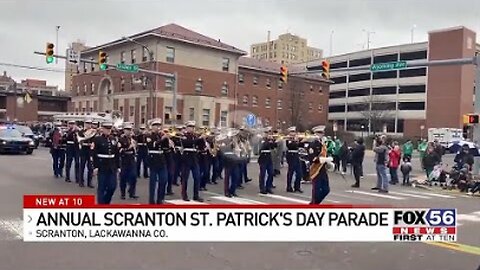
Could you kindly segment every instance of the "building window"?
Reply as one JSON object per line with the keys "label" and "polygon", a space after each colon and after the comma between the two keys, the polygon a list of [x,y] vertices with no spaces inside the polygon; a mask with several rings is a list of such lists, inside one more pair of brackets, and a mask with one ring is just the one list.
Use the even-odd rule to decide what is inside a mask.
{"label": "building window", "polygon": [[80,87],[78,84],[76,87],[76,95],[78,96],[80,91]]}
{"label": "building window", "polygon": [[268,78],[266,80],[266,85],[268,89],[271,89],[271,80],[272,79]]}
{"label": "building window", "polygon": [[133,51],[132,49],[130,53],[131,55],[131,62],[133,65],[136,61],[136,51],[134,48]]}
{"label": "building window", "polygon": [[170,63],[174,63],[175,57],[175,48],[171,47],[167,47],[166,61]]}
{"label": "building window", "polygon": [[318,105],[318,111],[321,112],[323,111],[323,105],[319,104],[321,105]]}
{"label": "building window", "polygon": [[248,106],[248,99],[249,99],[248,95],[244,95],[242,100],[243,104],[243,105]]}
{"label": "building window", "polygon": [[228,94],[228,86],[227,82],[224,82],[222,86],[221,93],[222,96],[227,96]]}
{"label": "building window", "polygon": [[195,109],[193,108],[189,108],[189,120],[191,121],[195,120]]}
{"label": "building window", "polygon": [[168,125],[172,124],[172,120],[173,114],[172,115],[173,109],[171,106],[165,106],[164,115],[164,123]]}
{"label": "building window", "polygon": [[143,105],[141,107],[141,124],[145,124],[146,116],[146,107],[147,106]]}
{"label": "building window", "polygon": [[203,88],[203,82],[201,78],[197,79],[197,81],[195,85],[195,91],[198,92],[202,92]]}
{"label": "building window", "polygon": [[132,119],[133,118],[135,113],[134,106],[129,106],[129,115]]}
{"label": "building window", "polygon": [[227,121],[228,115],[228,111],[221,111],[220,116],[220,126],[223,127],[227,127]]}
{"label": "building window", "polygon": [[323,87],[320,85],[318,89],[318,92],[321,94],[323,94]]}
{"label": "building window", "polygon": [[120,105],[119,110],[122,115],[124,115],[124,110],[122,109],[124,109],[122,105],[121,107]]}
{"label": "building window", "polygon": [[202,118],[202,124],[203,126],[207,126],[207,128],[210,124],[209,119],[210,121],[210,109],[203,109]]}
{"label": "building window", "polygon": [[84,83],[84,95],[86,95],[87,91],[87,85],[88,84]]}
{"label": "building window", "polygon": [[399,108],[397,109],[402,110],[425,110],[425,103],[423,102],[400,102],[398,106]]}
{"label": "building window", "polygon": [[282,101],[280,98],[277,102],[277,109],[280,110],[282,109]]}
{"label": "building window", "polygon": [[120,90],[123,92],[125,89],[125,80],[122,76],[121,78],[120,85]]}
{"label": "building window", "polygon": [[313,85],[310,85],[310,91],[313,92]]}
{"label": "building window", "polygon": [[278,80],[278,89],[281,90],[283,89],[283,82],[280,80]]}
{"label": "building window", "polygon": [[125,62],[125,51],[122,51],[120,55],[120,61],[123,65]]}
{"label": "building window", "polygon": [[243,84],[244,82],[244,74],[243,73],[239,73],[238,76],[238,82]]}
{"label": "building window", "polygon": [[229,58],[223,58],[222,63],[222,69],[223,71],[227,71],[228,73],[229,69]]}
{"label": "building window", "polygon": [[271,107],[270,104],[270,98],[266,98],[265,101],[265,106],[266,108],[270,108]]}
{"label": "building window", "polygon": [[166,78],[165,81],[165,91],[173,91],[173,79],[171,78]]}
{"label": "building window", "polygon": [[258,84],[258,76],[255,75],[253,78],[253,84],[256,85]]}
{"label": "building window", "polygon": [[93,112],[93,107],[90,107],[89,112]]}
{"label": "building window", "polygon": [[93,95],[95,92],[95,85],[92,81],[91,83],[91,94]]}
{"label": "building window", "polygon": [[310,111],[313,110],[313,103],[311,102],[309,102],[309,109]]}
{"label": "building window", "polygon": [[258,105],[258,97],[257,96],[253,96],[252,99],[252,105],[253,107],[257,107]]}
{"label": "building window", "polygon": [[411,85],[407,86],[400,86],[399,90],[399,94],[403,94],[418,93],[425,93],[425,85]]}
{"label": "building window", "polygon": [[400,78],[412,77],[425,76],[426,76],[426,68],[418,68],[414,69],[410,69],[400,70],[400,75],[399,73]]}
{"label": "building window", "polygon": [[143,48],[142,53],[142,61],[145,62],[148,60],[148,50],[145,48]]}

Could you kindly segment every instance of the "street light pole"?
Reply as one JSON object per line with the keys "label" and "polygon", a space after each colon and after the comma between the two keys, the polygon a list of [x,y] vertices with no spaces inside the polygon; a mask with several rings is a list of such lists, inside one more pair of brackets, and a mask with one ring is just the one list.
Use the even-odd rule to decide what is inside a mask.
{"label": "street light pole", "polygon": [[[56,50],[59,50],[60,49],[58,43],[59,43],[58,38],[60,26],[57,25],[56,28],[56,42],[55,46],[57,47]],[[56,64],[58,64],[58,58],[55,58]]]}

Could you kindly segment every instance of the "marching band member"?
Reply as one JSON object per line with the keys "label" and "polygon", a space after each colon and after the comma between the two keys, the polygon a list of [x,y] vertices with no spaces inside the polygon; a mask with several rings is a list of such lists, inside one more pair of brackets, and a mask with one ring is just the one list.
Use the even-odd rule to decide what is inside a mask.
{"label": "marching band member", "polygon": [[136,143],[132,135],[133,124],[129,123],[125,123],[123,128],[124,134],[119,138],[119,142],[118,144],[121,162],[120,184],[121,198],[124,201],[126,196],[126,191],[127,183],[129,187],[128,190],[129,198],[134,199],[140,198],[134,194],[136,194],[136,185],[137,181],[136,168],[136,162],[135,158],[136,154]]}
{"label": "marching band member", "polygon": [[148,150],[148,162],[150,170],[149,195],[149,204],[164,204],[167,182],[168,180],[167,165],[164,152],[162,149],[169,146],[169,140],[168,135],[161,132],[162,120],[160,119],[154,119],[151,123],[151,134],[146,139]]}
{"label": "marching band member", "polygon": [[239,151],[238,147],[235,142],[233,138],[229,138],[228,137],[229,141],[222,141],[220,145],[220,150],[219,155],[223,161],[224,167],[224,193],[226,197],[237,197],[236,190],[238,188],[239,176],[239,161],[238,163],[239,158],[237,155]]}
{"label": "marching band member", "polygon": [[241,131],[244,131],[244,127],[240,127],[240,132],[238,135],[238,140],[239,146],[242,151],[241,152],[242,157],[245,157],[244,161],[239,164],[239,188],[242,188],[242,182],[247,183],[253,180],[248,177],[248,172],[247,167],[250,160],[251,147],[246,134]]}
{"label": "marching band member", "polygon": [[79,149],[77,137],[78,128],[75,125],[75,121],[68,121],[68,130],[66,134],[66,141],[67,145],[66,150],[66,177],[65,182],[71,182],[70,176],[70,172],[73,161],[74,165],[75,182],[79,184],[79,164]]}
{"label": "marching band member", "polygon": [[182,161],[183,165],[182,176],[182,197],[184,201],[189,201],[187,194],[187,187],[189,175],[191,170],[194,183],[193,194],[194,192],[194,200],[200,202],[205,201],[199,196],[200,182],[198,152],[199,139],[197,137],[194,132],[195,125],[195,121],[189,121],[186,125],[186,131],[184,135],[181,139],[181,141],[183,148]]}
{"label": "marching band member", "polygon": [[200,179],[200,191],[207,191],[206,186],[206,185],[209,181],[210,175],[209,171],[210,171],[211,164],[210,159],[210,145],[207,141],[207,128],[203,126],[202,130],[203,132],[198,140],[198,148]]}
{"label": "marching band member", "polygon": [[266,133],[265,136],[261,142],[260,149],[260,154],[258,159],[259,167],[260,167],[259,182],[260,193],[265,194],[269,193],[273,194],[272,190],[273,186],[273,170],[272,149],[276,149],[277,145],[271,133],[271,128],[264,132]]}
{"label": "marching band member", "polygon": [[[304,193],[301,189],[301,183],[302,175],[300,162],[299,151],[300,142],[296,134],[296,127],[291,127],[288,129],[289,133],[288,139],[286,141],[287,152],[286,157],[288,166],[287,179],[287,185],[286,192],[295,192]],[[295,174],[295,179],[294,186],[292,189],[292,182],[293,174]]]}
{"label": "marching band member", "polygon": [[148,150],[146,145],[146,141],[147,133],[146,127],[143,123],[140,127],[140,129],[139,133],[136,137],[137,145],[137,176],[140,177],[142,164],[143,164],[143,176],[144,178],[148,178],[148,166],[147,162]]}
{"label": "marching band member", "polygon": [[185,126],[181,125],[180,125],[178,126],[177,127],[176,136],[172,138],[172,140],[174,144],[175,153],[174,154],[174,176],[172,184],[176,186],[179,186],[178,182],[178,178],[181,177],[181,172],[183,168],[182,161],[182,144],[181,137],[183,137],[184,129],[185,131]]}
{"label": "marching band member", "polygon": [[315,138],[313,142],[311,142],[308,151],[311,163],[310,172],[311,179],[312,183],[312,198],[310,204],[320,204],[330,192],[328,173],[328,169],[333,167],[333,159],[327,157],[327,149],[326,145],[322,141],[325,126],[317,126],[312,130],[315,134]]}
{"label": "marching band member", "polygon": [[175,171],[174,156],[175,146],[170,134],[170,130],[168,128],[164,128],[163,132],[168,135],[168,145],[162,146],[162,149],[165,155],[167,170],[167,186],[166,195],[173,195],[174,193],[172,189],[173,181],[174,181]]}
{"label": "marching band member", "polygon": [[[84,179],[84,175],[85,167],[87,168],[87,186],[91,188],[95,188],[92,184],[93,170],[93,166],[91,162],[91,143],[93,142],[93,138],[83,140],[80,144],[80,164],[79,175],[80,181],[79,186],[84,188],[85,183]],[[84,123],[84,129],[78,132],[80,137],[85,137],[88,132],[97,132],[92,129],[92,121],[88,119]]]}
{"label": "marching band member", "polygon": [[62,130],[62,122],[58,121],[54,123],[54,127],[50,133],[49,137],[51,140],[51,146],[50,153],[52,157],[53,172],[55,177],[63,177],[63,172],[65,157],[65,147],[66,147]]}
{"label": "marching band member", "polygon": [[119,153],[116,139],[110,134],[113,126],[113,122],[102,122],[102,135],[95,137],[92,144],[94,168],[94,174],[98,173],[97,200],[98,204],[110,204],[116,188],[117,182],[117,174],[120,169],[120,164]]}

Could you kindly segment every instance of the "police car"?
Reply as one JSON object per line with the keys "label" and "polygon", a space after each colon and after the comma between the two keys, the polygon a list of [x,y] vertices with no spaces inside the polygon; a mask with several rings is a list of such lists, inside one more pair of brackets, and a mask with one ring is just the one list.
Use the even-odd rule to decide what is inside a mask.
{"label": "police car", "polygon": [[0,153],[4,153],[8,152],[13,153],[21,153],[32,154],[35,147],[35,142],[30,138],[22,136],[24,135],[18,130],[11,126],[0,126]]}

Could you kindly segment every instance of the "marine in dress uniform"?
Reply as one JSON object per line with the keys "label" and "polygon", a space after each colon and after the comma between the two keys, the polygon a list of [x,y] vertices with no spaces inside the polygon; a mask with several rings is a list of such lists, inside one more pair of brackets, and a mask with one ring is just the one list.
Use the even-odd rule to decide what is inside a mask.
{"label": "marine in dress uniform", "polygon": [[248,140],[247,135],[245,132],[245,128],[241,126],[240,131],[238,135],[238,139],[239,145],[242,151],[241,153],[244,158],[242,162],[239,165],[239,179],[238,183],[240,188],[242,187],[242,183],[247,183],[253,180],[248,177],[248,172],[247,168],[250,161],[251,146]]}
{"label": "marine in dress uniform", "polygon": [[65,157],[65,147],[66,147],[64,139],[64,135],[62,131],[62,122],[58,121],[54,123],[54,127],[51,131],[49,137],[52,141],[51,143],[50,152],[52,157],[52,161],[53,171],[55,177],[63,177],[63,172]]}
{"label": "marine in dress uniform", "polygon": [[169,147],[169,139],[167,134],[162,133],[161,129],[162,123],[161,119],[154,119],[151,123],[151,134],[147,137],[148,157],[148,162],[150,170],[149,195],[149,204],[163,204],[165,197],[167,183],[168,179],[167,164],[163,149]]}
{"label": "marine in dress uniform", "polygon": [[164,128],[163,133],[168,135],[168,145],[164,144],[162,147],[165,157],[167,169],[167,184],[166,195],[173,195],[174,193],[172,188],[175,175],[175,162],[174,158],[175,150],[175,146],[170,134],[169,135],[170,130],[168,128]]}
{"label": "marine in dress uniform", "polygon": [[74,166],[74,170],[75,182],[78,183],[80,182],[80,177],[79,170],[80,166],[79,159],[79,147],[77,138],[77,134],[78,130],[75,125],[75,121],[68,121],[68,129],[66,133],[66,177],[65,182],[71,182],[70,174],[72,165],[72,162]]}
{"label": "marine in dress uniform", "polygon": [[111,133],[113,122],[104,122],[102,125],[102,134],[94,138],[92,146],[93,153],[94,173],[98,171],[97,202],[99,204],[110,204],[117,185],[117,176],[120,166],[119,150],[117,146],[117,141]]}
{"label": "marine in dress uniform", "polygon": [[[79,186],[83,188],[85,184],[84,177],[85,167],[87,170],[87,186],[91,188],[95,188],[92,184],[93,170],[93,165],[91,159],[92,154],[91,151],[91,145],[94,138],[89,138],[91,139],[86,139],[81,142],[79,146],[80,148],[80,162],[79,177],[80,179]],[[84,122],[84,129],[79,132],[80,137],[85,137],[86,132],[92,129],[92,121],[88,119]]]}
{"label": "marine in dress uniform", "polygon": [[175,136],[171,138],[174,144],[174,150],[175,148],[174,155],[174,177],[172,183],[173,185],[178,186],[179,186],[178,182],[178,178],[181,177],[181,173],[183,168],[182,161],[182,144],[181,137],[182,137],[185,130],[185,126],[183,125],[179,125],[178,127],[177,125],[177,130]]}
{"label": "marine in dress uniform", "polygon": [[146,126],[142,124],[140,127],[140,129],[139,133],[136,137],[137,147],[138,145],[137,152],[137,176],[140,177],[141,173],[142,163],[143,165],[143,176],[144,178],[148,178],[148,166],[147,162],[148,150],[146,144],[146,138],[148,133],[146,129]]}
{"label": "marine in dress uniform", "polygon": [[260,168],[259,179],[259,185],[260,193],[265,194],[269,193],[273,194],[272,190],[273,186],[273,169],[272,150],[276,148],[277,144],[274,139],[272,135],[270,130],[267,130],[265,136],[262,140],[260,144],[260,152],[258,162]]}
{"label": "marine in dress uniform", "polygon": [[123,128],[124,134],[119,138],[119,142],[118,144],[121,162],[120,184],[121,198],[123,201],[126,197],[126,189],[128,183],[128,190],[129,198],[133,199],[137,199],[136,190],[137,179],[136,170],[136,143],[133,137],[133,125],[130,123],[125,123]]}
{"label": "marine in dress uniform", "polygon": [[238,188],[239,176],[239,169],[240,159],[238,155],[240,150],[236,144],[233,138],[227,138],[219,143],[219,155],[223,161],[224,167],[224,193],[226,197],[237,197],[236,190]]}
{"label": "marine in dress uniform", "polygon": [[195,125],[195,121],[190,121],[186,123],[186,131],[181,139],[182,147],[183,147],[182,162],[183,167],[182,174],[182,199],[185,201],[189,201],[187,194],[187,188],[190,171],[192,174],[194,184],[193,188],[194,200],[196,201],[203,202],[204,200],[199,196],[200,182],[199,162],[198,151],[198,147],[200,143],[200,140],[194,132]]}
{"label": "marine in dress uniform", "polygon": [[328,173],[328,169],[333,166],[333,158],[327,158],[327,147],[322,141],[325,126],[319,126],[312,129],[315,134],[315,138],[310,144],[308,152],[311,163],[312,164],[320,165],[320,170],[312,180],[312,198],[310,204],[320,204],[330,192]]}
{"label": "marine in dress uniform", "polygon": [[210,173],[211,162],[210,161],[210,152],[209,148],[210,146],[207,141],[207,135],[205,135],[207,128],[203,126],[202,131],[203,129],[203,133],[198,139],[198,153],[199,161],[200,183],[200,190],[203,191],[207,191],[206,186],[206,185],[209,181]]}
{"label": "marine in dress uniform", "polygon": [[[299,153],[299,148],[301,143],[296,135],[296,127],[291,127],[287,130],[289,131],[289,135],[286,141],[286,145],[287,149],[286,158],[288,164],[287,179],[287,185],[286,192],[295,192],[304,193],[301,189],[302,170],[301,169]],[[294,173],[295,177],[294,187],[292,189],[292,180]]]}

